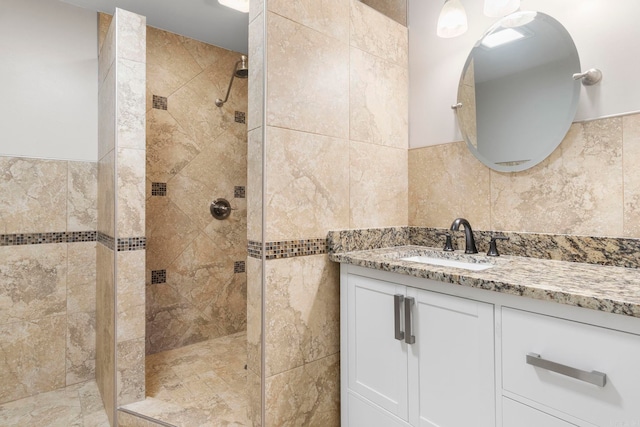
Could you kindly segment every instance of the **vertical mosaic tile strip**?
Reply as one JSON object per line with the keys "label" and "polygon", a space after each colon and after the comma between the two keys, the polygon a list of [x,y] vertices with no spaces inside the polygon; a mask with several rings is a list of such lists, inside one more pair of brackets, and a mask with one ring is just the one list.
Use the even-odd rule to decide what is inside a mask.
{"label": "vertical mosaic tile strip", "polygon": [[237,261],[235,262],[234,263],[234,273],[245,273],[246,269],[245,265],[245,261]]}
{"label": "vertical mosaic tile strip", "polygon": [[97,240],[97,231],[81,231],[79,232],[56,232],[13,234],[0,234],[0,246],[11,246],[32,245],[41,244],[60,243],[91,242]]}
{"label": "vertical mosaic tile strip", "polygon": [[246,122],[246,116],[245,112],[235,111],[235,122],[245,124]]}
{"label": "vertical mosaic tile strip", "polygon": [[146,237],[132,237],[128,238],[118,238],[117,247],[117,251],[121,252],[122,251],[129,251],[142,250],[146,249]]}
{"label": "vertical mosaic tile strip", "polygon": [[234,198],[245,198],[246,196],[246,190],[244,186],[235,186],[234,189]]}
{"label": "vertical mosaic tile strip", "polygon": [[168,106],[168,104],[167,97],[157,96],[158,95],[153,95],[153,99],[152,103],[154,109],[167,110]]}
{"label": "vertical mosaic tile strip", "polygon": [[152,182],[151,193],[152,196],[166,196],[167,194],[167,183]]}
{"label": "vertical mosaic tile strip", "polygon": [[115,242],[114,238],[110,236],[100,232],[98,232],[97,241],[104,246],[112,250],[116,249],[115,248]]}
{"label": "vertical mosaic tile strip", "polygon": [[261,242],[249,240],[248,243],[247,248],[248,256],[254,258],[260,259],[262,254],[262,246]]}
{"label": "vertical mosaic tile strip", "polygon": [[166,270],[152,270],[151,273],[151,283],[154,284],[159,284],[166,283]]}

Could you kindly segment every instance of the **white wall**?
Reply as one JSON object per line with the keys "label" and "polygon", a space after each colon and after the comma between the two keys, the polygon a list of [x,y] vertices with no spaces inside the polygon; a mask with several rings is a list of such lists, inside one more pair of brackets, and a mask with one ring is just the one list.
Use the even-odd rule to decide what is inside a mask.
{"label": "white wall", "polygon": [[0,82],[1,86],[0,119],[0,155],[90,161],[97,161],[97,13],[53,0],[0,0]]}
{"label": "white wall", "polygon": [[[640,111],[640,87],[636,71],[640,64],[640,26],[637,21],[640,16],[640,0],[522,0],[522,9],[539,11],[550,15],[562,23],[571,34],[578,50],[583,71],[594,67],[603,70],[603,81],[595,86],[582,88],[580,103],[575,121],[585,120],[624,113]],[[483,0],[461,0],[466,10],[469,21],[469,30],[462,36],[451,39],[442,39],[435,36],[437,18],[443,2],[434,0],[409,0],[410,125],[410,147],[418,147],[462,140],[451,105],[455,103],[459,78],[466,59],[475,41],[498,19],[485,17],[482,12]]]}

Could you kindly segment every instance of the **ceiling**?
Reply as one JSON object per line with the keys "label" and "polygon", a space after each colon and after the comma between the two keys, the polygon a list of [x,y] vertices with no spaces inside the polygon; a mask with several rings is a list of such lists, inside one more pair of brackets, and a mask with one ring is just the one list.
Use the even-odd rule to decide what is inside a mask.
{"label": "ceiling", "polygon": [[74,5],[93,10],[113,14],[116,7],[146,16],[148,25],[234,51],[248,54],[248,14],[239,12],[221,5],[215,0],[60,0]]}

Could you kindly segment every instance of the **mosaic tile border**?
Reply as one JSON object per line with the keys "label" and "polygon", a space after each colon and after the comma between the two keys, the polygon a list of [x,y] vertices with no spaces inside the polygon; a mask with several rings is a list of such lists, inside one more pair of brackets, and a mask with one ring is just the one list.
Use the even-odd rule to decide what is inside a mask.
{"label": "mosaic tile border", "polygon": [[[328,253],[327,238],[315,238],[313,239],[303,239],[283,241],[278,241],[266,242],[265,247],[265,259],[270,260],[324,254]],[[260,242],[254,241],[248,241],[248,253],[250,257],[257,258],[261,258],[262,250],[262,246]]]}
{"label": "mosaic tile border", "polygon": [[130,237],[128,238],[118,238],[117,243],[117,252],[127,251],[146,250],[146,237]]}
{"label": "mosaic tile border", "polygon": [[166,283],[167,275],[166,269],[162,269],[164,270],[152,270],[151,273],[151,284],[161,284]]}
{"label": "mosaic tile border", "polygon": [[79,231],[77,232],[57,232],[33,233],[0,234],[0,246],[10,246],[33,245],[41,244],[64,243],[87,242],[95,242],[97,239],[97,231]]}

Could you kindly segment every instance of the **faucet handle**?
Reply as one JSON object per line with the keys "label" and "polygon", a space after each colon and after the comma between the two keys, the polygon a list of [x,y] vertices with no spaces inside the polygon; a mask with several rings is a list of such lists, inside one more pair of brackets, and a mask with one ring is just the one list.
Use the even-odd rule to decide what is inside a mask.
{"label": "faucet handle", "polygon": [[451,252],[455,251],[454,250],[452,243],[452,237],[451,233],[447,231],[448,232],[437,232],[436,235],[441,236],[446,236],[446,240],[445,245],[443,249],[443,251]]}
{"label": "faucet handle", "polygon": [[493,236],[490,241],[490,245],[488,253],[487,251],[487,256],[500,256],[500,255],[497,249],[497,240],[509,240],[509,237],[503,236]]}

